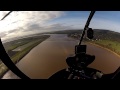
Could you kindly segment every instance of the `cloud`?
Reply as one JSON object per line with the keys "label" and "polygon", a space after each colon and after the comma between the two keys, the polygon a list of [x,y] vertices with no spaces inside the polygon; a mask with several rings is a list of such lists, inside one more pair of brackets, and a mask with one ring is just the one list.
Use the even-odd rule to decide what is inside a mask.
{"label": "cloud", "polygon": [[40,25],[36,23],[37,24],[33,24],[29,26],[27,30],[24,31],[28,31],[41,30],[45,28],[46,27],[41,27]]}
{"label": "cloud", "polygon": [[[6,18],[2,21],[0,23],[0,37],[1,35],[3,39],[7,39],[20,36],[42,32],[59,30],[74,29],[83,29],[87,20],[88,16],[84,16],[77,17],[71,14],[70,18],[69,16],[70,15],[65,12],[59,11],[17,11],[19,12],[15,11],[12,13]],[[106,19],[99,18],[95,17],[94,16],[90,24],[90,26],[94,29],[107,29],[120,32],[120,27],[119,23]],[[5,12],[0,12],[0,17],[2,18],[7,12],[7,11]],[[64,17],[61,17],[65,15],[69,15]]]}
{"label": "cloud", "polygon": [[[0,21],[0,34],[2,37],[2,39],[5,35],[5,38],[9,38],[16,37],[23,35],[27,35],[28,32],[28,34],[31,33],[32,31],[43,30],[47,28],[45,28],[47,24],[46,23],[46,22],[54,19],[57,18],[62,17],[60,16],[65,15],[65,13],[61,11],[17,11],[19,12],[15,11],[13,12],[2,21]],[[1,11],[0,14],[0,18],[1,18],[10,11]]]}
{"label": "cloud", "polygon": [[[60,11],[62,12],[58,11],[52,11],[54,12],[50,11],[25,11],[17,12],[15,11],[13,12],[6,18],[1,22],[0,23],[0,28],[1,26],[3,27],[1,28],[0,29],[2,33],[3,29],[4,31],[8,30],[12,30],[17,28],[20,27],[25,27],[25,29],[29,28],[29,25],[35,24],[36,23],[40,25],[44,24],[45,22],[53,19],[56,18],[61,17],[59,16],[64,15],[64,12]],[[1,12],[1,17],[5,15],[4,13],[6,12]]]}
{"label": "cloud", "polygon": [[41,32],[45,31],[49,31],[62,30],[73,29],[71,28],[75,25],[68,25],[64,23],[63,24],[59,23],[54,23],[56,24],[46,24],[45,26],[37,24],[30,25],[27,30],[24,30],[24,32],[33,31],[40,31],[38,32],[43,31]]}
{"label": "cloud", "polygon": [[57,23],[55,24],[53,24],[47,27],[47,29],[52,30],[63,30],[72,29],[72,26],[70,25],[63,24]]}
{"label": "cloud", "polygon": [[[65,30],[70,29],[74,26],[72,25],[66,25],[65,23],[63,24],[57,23],[55,24],[54,24],[46,26],[41,26],[38,24],[34,24],[29,26],[28,29],[24,29],[24,27],[20,27],[17,29],[15,29],[7,31],[6,32],[5,36],[3,37],[2,38],[3,41],[8,39],[13,38],[24,36],[38,33],[43,32],[54,31],[61,30]],[[3,34],[2,32],[1,34]]]}
{"label": "cloud", "polygon": [[13,33],[14,31],[14,33],[18,31],[18,29],[13,29],[15,30],[11,30],[6,33],[10,34],[8,33]]}
{"label": "cloud", "polygon": [[2,38],[6,36],[8,34],[6,32],[2,32],[1,34],[0,32],[0,37]]}

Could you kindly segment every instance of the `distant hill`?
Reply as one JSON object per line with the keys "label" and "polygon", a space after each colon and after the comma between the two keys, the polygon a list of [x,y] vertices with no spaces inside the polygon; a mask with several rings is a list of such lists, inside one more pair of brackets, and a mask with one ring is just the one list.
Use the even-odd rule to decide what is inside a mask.
{"label": "distant hill", "polygon": [[[120,33],[108,30],[100,29],[93,29],[94,31],[94,39],[107,39],[120,42]],[[79,39],[80,35],[80,33],[81,35],[83,30],[81,29],[79,30],[70,30],[58,31],[48,32],[44,34],[65,34],[72,35],[77,34]]]}
{"label": "distant hill", "polygon": [[108,30],[98,29],[94,29],[94,39],[106,39],[120,42],[120,33]]}
{"label": "distant hill", "polygon": [[[100,29],[93,29],[94,31],[94,39],[107,39],[116,40],[120,42],[120,33],[108,30]],[[31,37],[35,35],[48,34],[66,34],[70,35],[75,34],[80,34],[78,36],[79,38],[81,33],[82,34],[83,29],[80,29],[76,30],[61,30],[57,31],[45,32],[31,35],[27,35],[30,36],[31,36]],[[15,38],[14,38],[10,40],[7,41],[13,41],[19,39],[24,38],[26,37],[17,37]]]}
{"label": "distant hill", "polygon": [[55,31],[42,33],[43,34],[69,34],[78,33],[82,33],[82,30],[63,30],[59,31]]}

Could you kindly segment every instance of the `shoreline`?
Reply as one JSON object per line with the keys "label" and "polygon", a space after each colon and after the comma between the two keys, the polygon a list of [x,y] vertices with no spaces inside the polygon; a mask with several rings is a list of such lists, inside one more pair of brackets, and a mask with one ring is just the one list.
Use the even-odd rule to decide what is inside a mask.
{"label": "shoreline", "polygon": [[91,44],[98,47],[102,48],[114,54],[119,57],[120,57],[120,55],[109,49],[101,46],[97,44],[89,42],[87,42],[85,43]]}
{"label": "shoreline", "polygon": [[[120,55],[113,51],[107,48],[106,48],[94,43],[85,41],[85,43],[91,44],[98,47],[102,48],[114,54],[119,57],[120,57]],[[68,38],[74,38],[72,39],[78,40],[78,39],[71,37]]]}
{"label": "shoreline", "polygon": [[[24,59],[24,56],[26,56],[30,51],[43,42],[51,36],[48,36],[48,37],[42,40],[43,41],[38,41],[38,42],[33,44],[33,46],[31,46],[31,47],[25,54],[19,58],[20,59],[16,61],[16,59],[14,62],[13,57],[12,59],[11,57],[12,63],[13,61],[15,65],[20,62],[23,57]],[[2,75],[0,75],[1,80],[4,76],[10,69],[7,67],[6,71],[4,71]],[[29,45],[29,47],[30,47],[30,46]],[[19,68],[18,67],[18,69],[19,69]]]}

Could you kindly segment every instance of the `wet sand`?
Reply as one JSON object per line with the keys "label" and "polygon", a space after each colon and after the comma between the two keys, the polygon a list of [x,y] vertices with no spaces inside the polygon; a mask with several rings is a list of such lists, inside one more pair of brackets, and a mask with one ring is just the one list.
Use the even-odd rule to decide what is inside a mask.
{"label": "wet sand", "polygon": [[[64,34],[52,34],[50,38],[44,41],[34,48],[18,63],[17,62],[17,67],[28,76],[33,79],[46,79],[50,77],[53,74],[58,71],[67,67],[68,67],[65,60],[66,60],[66,57],[72,54],[74,54],[74,46],[78,44],[78,40],[76,40],[69,38]],[[102,71],[104,73],[111,73],[115,71],[120,65],[120,57],[119,57],[111,52],[110,52],[105,49],[95,46],[91,44],[86,44],[88,45],[87,49],[87,53],[95,55],[96,57],[95,61],[88,67],[92,67]],[[3,79],[7,78],[9,79],[11,78],[15,79],[19,78],[17,77],[10,71],[4,75]]]}

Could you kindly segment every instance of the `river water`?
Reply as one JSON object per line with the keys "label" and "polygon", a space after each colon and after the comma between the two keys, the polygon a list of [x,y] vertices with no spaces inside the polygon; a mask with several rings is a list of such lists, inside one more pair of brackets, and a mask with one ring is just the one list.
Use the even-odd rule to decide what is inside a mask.
{"label": "river water", "polygon": [[[77,40],[71,39],[73,38],[68,38],[66,34],[51,34],[51,37],[41,43],[30,51],[25,57],[20,60],[20,62],[16,64],[19,69],[28,76],[33,79],[46,79],[50,77],[53,74],[58,71],[67,67],[68,67],[65,60],[67,56],[74,54],[74,46],[78,44],[79,41]],[[96,56],[96,57],[95,61],[91,64],[88,66],[99,70],[100,70],[104,73],[111,73],[115,71],[120,65],[120,57],[105,49],[95,46],[91,44],[87,44],[87,52],[88,54],[92,54]],[[19,78],[15,75],[10,71],[6,73],[3,78],[4,79],[8,78],[9,79],[14,78],[12,79],[16,79]]]}

